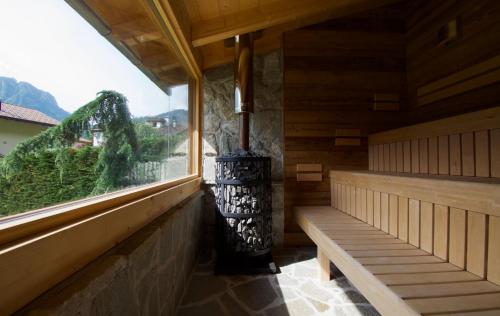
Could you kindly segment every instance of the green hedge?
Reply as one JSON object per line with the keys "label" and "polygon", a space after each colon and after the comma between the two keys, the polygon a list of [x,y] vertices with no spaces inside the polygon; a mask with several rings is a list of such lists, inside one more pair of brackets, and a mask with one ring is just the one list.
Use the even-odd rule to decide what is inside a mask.
{"label": "green hedge", "polygon": [[8,215],[44,207],[89,196],[93,193],[99,175],[96,171],[96,165],[101,148],[85,147],[80,149],[66,148],[62,149],[62,156],[59,150],[46,150],[25,156],[20,169],[16,174],[8,178],[0,177],[0,215]]}

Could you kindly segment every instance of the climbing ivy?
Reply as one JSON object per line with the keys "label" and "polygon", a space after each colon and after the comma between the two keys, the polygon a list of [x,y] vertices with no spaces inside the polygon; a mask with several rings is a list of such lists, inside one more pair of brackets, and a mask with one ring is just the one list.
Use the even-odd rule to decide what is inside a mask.
{"label": "climbing ivy", "polygon": [[[96,99],[81,107],[57,126],[52,127],[37,135],[17,145],[15,149],[0,160],[0,182],[1,198],[6,200],[8,191],[10,194],[28,192],[29,183],[39,186],[52,186],[50,193],[40,187],[39,192],[44,192],[45,196],[39,199],[26,196],[26,200],[33,200],[36,205],[28,205],[32,208],[51,204],[69,199],[81,197],[90,194],[101,194],[127,185],[127,177],[137,158],[138,146],[136,135],[125,96],[113,91],[103,91],[98,93]],[[83,136],[88,136],[94,128],[102,131],[105,141],[104,145],[98,149],[75,150],[70,147]],[[76,187],[66,187],[70,182],[81,176],[86,177],[82,184],[76,184]],[[76,189],[70,194],[64,194],[64,190]],[[54,183],[54,175],[57,175],[58,182]],[[82,175],[74,171],[83,169]],[[35,179],[46,179],[40,182]]]}

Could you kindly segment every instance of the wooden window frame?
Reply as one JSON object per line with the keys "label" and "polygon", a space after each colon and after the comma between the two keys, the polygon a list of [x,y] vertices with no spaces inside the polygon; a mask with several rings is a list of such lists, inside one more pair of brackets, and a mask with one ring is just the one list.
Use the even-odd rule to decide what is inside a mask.
{"label": "wooden window frame", "polygon": [[92,197],[42,209],[0,218],[0,294],[0,314],[11,314],[74,273],[161,215],[167,212],[179,203],[200,191],[202,169],[201,163],[202,111],[202,79],[200,66],[174,12],[176,8],[166,7],[156,0],[148,0],[156,14],[165,36],[171,41],[181,61],[192,78],[189,83],[190,106],[189,131],[190,138],[189,171],[190,175],[169,181],[125,189],[96,197]]}

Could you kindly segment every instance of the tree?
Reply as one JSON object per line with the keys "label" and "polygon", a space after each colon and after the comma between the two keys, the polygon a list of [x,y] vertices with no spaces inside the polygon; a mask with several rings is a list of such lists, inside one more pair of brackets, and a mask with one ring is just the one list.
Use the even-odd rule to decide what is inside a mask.
{"label": "tree", "polygon": [[[98,93],[96,99],[81,107],[61,123],[17,145],[15,149],[4,158],[0,165],[0,176],[8,180],[22,171],[30,157],[50,150],[55,152],[56,166],[63,166],[68,158],[66,149],[72,146],[83,135],[96,128],[102,131],[105,139],[105,143],[99,154],[96,165],[96,172],[98,176],[92,193],[97,194],[103,193],[113,189],[125,186],[127,182],[127,177],[135,162],[138,151],[138,145],[135,131],[127,105],[127,99],[119,93],[112,91],[103,91]],[[65,174],[65,168],[59,168],[61,180]]]}

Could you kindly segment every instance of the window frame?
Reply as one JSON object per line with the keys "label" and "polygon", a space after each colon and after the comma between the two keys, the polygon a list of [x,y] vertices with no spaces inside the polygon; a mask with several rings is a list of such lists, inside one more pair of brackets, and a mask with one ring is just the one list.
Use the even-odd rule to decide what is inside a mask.
{"label": "window frame", "polygon": [[[167,2],[161,2],[157,0],[146,0],[147,9],[161,27],[162,34],[171,42],[172,46],[191,79],[189,83],[190,114],[189,135],[189,175],[181,178],[116,191],[111,193],[17,214],[0,218],[0,294],[0,314],[11,314],[88,264],[120,242],[158,217],[172,210],[176,205],[200,192],[202,168],[201,162],[202,112],[202,76],[200,63],[194,53],[188,36],[177,16],[183,15],[174,13],[176,9]],[[79,12],[88,9],[76,0],[65,0],[92,25],[96,17],[88,16],[89,12]],[[112,43],[118,49],[121,43]]]}

